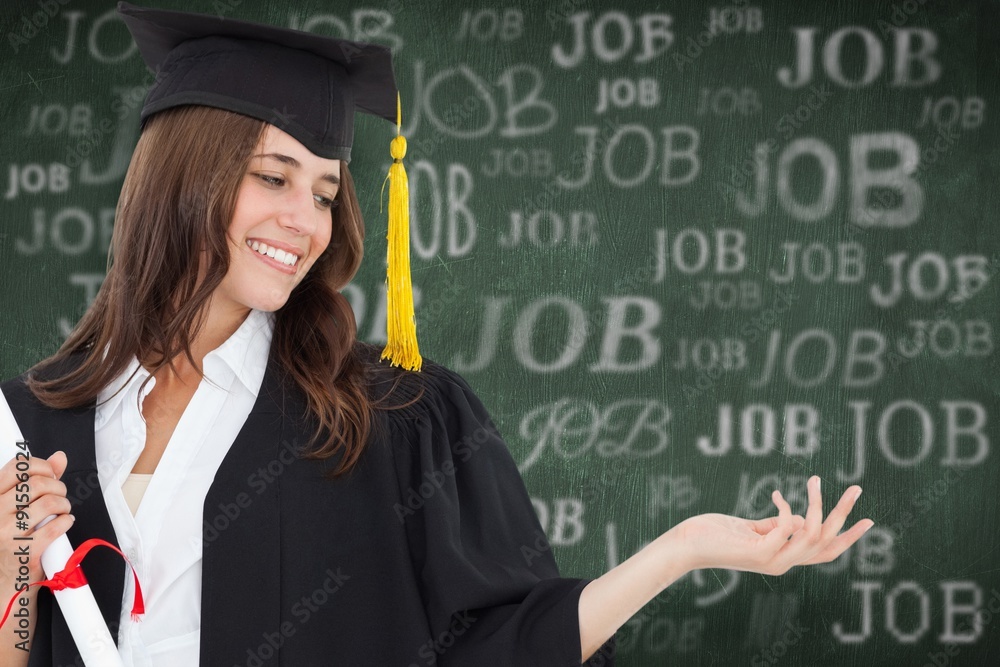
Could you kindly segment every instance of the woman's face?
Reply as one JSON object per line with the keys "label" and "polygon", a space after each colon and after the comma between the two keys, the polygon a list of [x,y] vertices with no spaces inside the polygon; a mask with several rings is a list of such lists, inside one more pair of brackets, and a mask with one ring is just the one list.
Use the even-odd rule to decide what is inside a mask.
{"label": "woman's face", "polygon": [[228,232],[231,259],[228,272],[213,296],[213,305],[228,306],[240,311],[250,308],[271,312],[281,308],[330,242],[332,227],[331,205],[339,190],[340,160],[319,158],[286,132],[269,125],[252,157],[238,194],[234,213]]}

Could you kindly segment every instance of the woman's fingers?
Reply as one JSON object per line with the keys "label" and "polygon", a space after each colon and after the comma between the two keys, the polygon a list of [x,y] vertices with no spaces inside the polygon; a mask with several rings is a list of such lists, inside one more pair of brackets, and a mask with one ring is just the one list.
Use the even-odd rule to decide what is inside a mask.
{"label": "woman's fingers", "polygon": [[848,530],[832,539],[821,551],[808,560],[802,563],[804,565],[833,562],[863,536],[865,532],[873,526],[874,522],[869,519],[864,519],[853,526]]}
{"label": "woman's fingers", "polygon": [[841,497],[834,509],[831,511],[823,525],[822,532],[824,540],[829,540],[837,537],[861,493],[861,488],[856,485],[848,488]]}
{"label": "woman's fingers", "polygon": [[[778,517],[768,517],[751,522],[751,528],[761,536],[765,536],[778,527],[779,523]],[[804,518],[799,515],[792,515],[791,517],[793,534],[801,528],[804,522]]]}
{"label": "woman's fingers", "polygon": [[789,537],[796,529],[798,524],[794,521],[790,506],[777,489],[772,494],[772,500],[778,508],[779,513],[775,520],[774,528],[765,536],[763,541],[765,553],[773,555],[785,546]]}
{"label": "woman's fingers", "polygon": [[40,522],[50,515],[61,515],[71,512],[71,504],[66,495],[66,484],[52,478],[34,476],[20,488],[16,487],[0,496],[0,531],[8,527],[15,530],[20,534],[27,534],[34,530]]}
{"label": "woman's fingers", "polygon": [[26,482],[20,482],[6,492],[0,495],[0,513],[14,510],[15,504],[22,504],[26,495],[30,502],[44,494],[67,495],[67,487],[63,482],[54,478],[42,475],[36,475],[28,478]]}
{"label": "woman's fingers", "polygon": [[57,480],[61,478],[68,464],[68,460],[66,454],[61,451],[56,451],[46,460],[51,466]]}
{"label": "woman's fingers", "polygon": [[75,517],[71,514],[61,514],[47,524],[36,530],[32,533],[32,549],[33,553],[41,554],[55,539],[64,534],[70,529],[75,521]]}
{"label": "woman's fingers", "polygon": [[37,528],[39,523],[49,516],[54,515],[58,516],[68,514],[72,511],[70,501],[64,496],[59,496],[52,494],[47,494],[36,499],[28,506],[27,511],[28,518],[24,521],[28,531],[33,531]]}
{"label": "woman's fingers", "polygon": [[[34,457],[28,460],[20,459],[12,459],[0,468],[0,495],[14,488],[18,483],[23,483],[26,478],[36,477],[44,477],[56,479],[62,474],[66,465],[64,453],[60,458],[55,458],[62,453],[57,453],[52,456],[53,461]],[[57,474],[52,464],[62,465]]]}
{"label": "woman's fingers", "polygon": [[52,515],[59,516],[68,514],[72,508],[67,496],[67,486],[59,480],[67,465],[66,454],[57,451],[47,459],[38,458],[11,460],[0,469],[0,488],[9,482],[9,488],[0,495],[0,517],[4,517],[3,528],[9,528],[23,534],[28,534],[35,530],[40,522]]}
{"label": "woman's fingers", "polygon": [[814,474],[807,482],[808,507],[803,528],[804,533],[810,540],[814,540],[818,539],[821,533],[823,521],[822,500],[820,486],[820,478]]}
{"label": "woman's fingers", "polygon": [[824,522],[823,520],[819,476],[813,476],[807,481],[808,507],[805,519],[800,530],[796,531],[780,555],[781,559],[780,563],[789,567],[799,564],[812,564],[832,561],[856,542],[874,524],[869,520],[861,521],[843,534],[839,534],[862,489],[856,485],[848,488]]}
{"label": "woman's fingers", "polygon": [[789,568],[805,560],[822,548],[821,546],[823,518],[822,513],[822,502],[819,477],[814,475],[807,482],[808,507],[802,528],[793,534],[781,554],[783,564]]}
{"label": "woman's fingers", "polygon": [[71,505],[67,497],[67,488],[64,483],[51,477],[37,475],[28,478],[27,482],[19,482],[16,486],[0,496],[0,530],[8,527],[19,528],[21,532],[26,532],[36,527],[38,523],[51,514],[63,514],[71,511]]}

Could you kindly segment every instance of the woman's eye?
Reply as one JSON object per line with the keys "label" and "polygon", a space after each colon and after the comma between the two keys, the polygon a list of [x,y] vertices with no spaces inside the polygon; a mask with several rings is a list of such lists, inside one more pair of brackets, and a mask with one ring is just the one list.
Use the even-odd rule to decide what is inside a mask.
{"label": "woman's eye", "polygon": [[271,185],[279,186],[284,184],[284,179],[279,177],[272,176],[265,174],[256,174],[256,176],[265,182]]}
{"label": "woman's eye", "polygon": [[[277,187],[283,186],[286,182],[284,178],[256,172],[255,176],[270,186]],[[323,209],[330,209],[335,208],[339,205],[339,201],[334,198],[327,197],[317,194],[313,196],[315,200]]]}
{"label": "woman's eye", "polygon": [[339,201],[335,199],[328,198],[321,195],[315,195],[314,197],[316,201],[320,204],[322,208],[326,209],[330,209],[335,208],[339,205]]}

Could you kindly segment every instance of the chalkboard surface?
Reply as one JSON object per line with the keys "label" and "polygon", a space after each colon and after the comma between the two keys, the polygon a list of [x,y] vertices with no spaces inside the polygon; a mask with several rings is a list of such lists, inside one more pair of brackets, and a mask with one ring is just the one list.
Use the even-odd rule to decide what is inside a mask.
{"label": "chalkboard surface", "polygon": [[[486,8],[478,3],[158,0],[154,5],[264,22],[392,46],[400,88],[411,192],[412,254],[420,345],[425,355],[464,374],[489,408],[517,461],[565,575],[595,578],[689,515],[717,511],[756,519],[773,513],[769,493],[776,487],[804,515],[806,478],[821,475],[827,511],[851,483],[865,488],[848,525],[867,515],[877,523],[854,548],[830,565],[797,568],[779,578],[726,570],[696,570],[671,586],[619,631],[621,665],[1000,665],[1000,472],[993,449],[1000,409],[996,342],[1000,269],[997,3],[900,1],[678,3],[513,2]],[[138,134],[138,112],[151,79],[110,1],[24,0],[0,6],[0,178],[0,375],[10,377],[56,349],[102,283],[118,191]],[[394,128],[383,120],[360,116],[351,166],[368,226],[366,262],[348,290],[364,340],[384,342],[385,214],[379,199]]]}

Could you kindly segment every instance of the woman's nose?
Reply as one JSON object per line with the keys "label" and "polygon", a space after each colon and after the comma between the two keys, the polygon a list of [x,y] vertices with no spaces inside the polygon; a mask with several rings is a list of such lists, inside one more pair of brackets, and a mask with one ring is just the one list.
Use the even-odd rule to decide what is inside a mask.
{"label": "woman's nose", "polygon": [[289,230],[301,235],[311,234],[314,230],[316,223],[315,204],[311,190],[293,191],[289,193],[278,216],[278,223]]}

